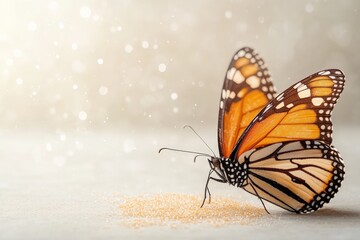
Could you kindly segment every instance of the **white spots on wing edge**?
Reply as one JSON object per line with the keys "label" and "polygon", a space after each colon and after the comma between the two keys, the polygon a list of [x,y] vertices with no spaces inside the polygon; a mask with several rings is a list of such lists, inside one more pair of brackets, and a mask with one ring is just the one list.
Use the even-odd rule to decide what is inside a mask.
{"label": "white spots on wing edge", "polygon": [[223,89],[222,92],[221,96],[224,100],[229,98],[234,99],[236,95],[237,94],[233,91]]}
{"label": "white spots on wing edge", "polygon": [[311,100],[313,105],[316,106],[320,106],[324,101],[324,99],[320,97],[315,97],[317,98],[314,98]]}
{"label": "white spots on wing edge", "polygon": [[322,71],[317,74],[322,75],[328,75],[332,73],[329,71]]}
{"label": "white spots on wing edge", "polygon": [[284,102],[279,103],[276,107],[276,109],[280,109],[280,108],[284,107]]}
{"label": "white spots on wing edge", "polygon": [[294,86],[293,88],[296,89],[303,83],[299,82],[295,85]]}
{"label": "white spots on wing edge", "polygon": [[256,88],[259,87],[260,83],[260,79],[258,77],[254,76],[250,76],[250,77],[246,79],[246,83],[252,88]]}
{"label": "white spots on wing edge", "polygon": [[227,79],[231,81],[232,79],[235,83],[239,84],[242,83],[245,79],[244,77],[238,69],[237,71],[235,67],[233,67],[231,68],[227,71]]}
{"label": "white spots on wing edge", "polygon": [[[243,56],[248,57],[244,55],[250,54],[246,52],[242,49],[238,52],[238,53],[234,55],[234,60],[237,60],[238,58],[245,57]],[[249,57],[247,58],[252,58],[250,57]]]}
{"label": "white spots on wing edge", "polygon": [[298,92],[302,91],[307,89],[307,86],[303,84],[301,84],[297,89]]}
{"label": "white spots on wing edge", "polygon": [[237,55],[239,58],[244,56],[245,55],[245,51],[244,50],[240,50]]}
{"label": "white spots on wing edge", "polygon": [[300,99],[306,98],[311,96],[311,92],[309,88],[305,85],[302,83],[300,82],[295,85],[294,84],[294,89],[297,89],[298,95]]}
{"label": "white spots on wing edge", "polygon": [[279,101],[281,101],[284,97],[284,95],[283,97],[284,93],[280,93],[282,94],[278,95],[276,99]]}
{"label": "white spots on wing edge", "polygon": [[293,107],[295,105],[292,103],[289,104],[285,107],[289,108],[289,109]]}
{"label": "white spots on wing edge", "polygon": [[311,95],[310,89],[308,89],[298,92],[298,94],[299,98],[303,99],[304,98],[310,97]]}
{"label": "white spots on wing edge", "polygon": [[230,68],[227,72],[227,79],[231,80],[232,78],[233,80],[233,77],[236,71],[236,68],[232,67],[234,68]]}
{"label": "white spots on wing edge", "polygon": [[253,58],[252,57],[252,54],[248,52],[248,53],[245,54],[245,57],[249,59]]}
{"label": "white spots on wing edge", "polygon": [[240,73],[241,72],[237,70],[234,75],[233,80],[235,82],[238,84],[239,84],[244,81],[244,76]]}

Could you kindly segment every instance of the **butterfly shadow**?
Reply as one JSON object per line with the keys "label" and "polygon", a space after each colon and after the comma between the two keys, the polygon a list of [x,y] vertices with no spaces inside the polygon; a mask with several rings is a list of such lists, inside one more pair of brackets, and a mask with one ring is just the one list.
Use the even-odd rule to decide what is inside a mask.
{"label": "butterfly shadow", "polygon": [[[308,220],[312,219],[316,220],[321,219],[332,219],[334,220],[339,219],[345,220],[343,219],[351,220],[360,219],[360,211],[358,210],[344,209],[328,208],[326,209],[321,209],[314,213],[308,214],[296,215],[301,218],[305,218]],[[294,214],[290,213],[284,213],[283,216],[289,217]]]}
{"label": "butterfly shadow", "polygon": [[314,212],[315,217],[337,218],[348,219],[359,219],[360,217],[360,212],[359,210],[343,209],[330,208],[328,209],[323,209],[315,213]]}

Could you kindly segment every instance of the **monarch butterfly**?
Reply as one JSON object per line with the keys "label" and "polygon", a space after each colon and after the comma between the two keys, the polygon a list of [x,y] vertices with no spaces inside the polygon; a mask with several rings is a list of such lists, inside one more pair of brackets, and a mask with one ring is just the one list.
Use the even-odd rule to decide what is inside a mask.
{"label": "monarch butterfly", "polygon": [[[210,180],[227,183],[243,189],[259,198],[266,211],[264,200],[294,213],[305,213],[314,212],[330,201],[338,190],[344,177],[344,163],[337,150],[331,145],[332,139],[332,130],[331,113],[343,89],[345,78],[343,72],[337,69],[330,69],[321,71],[307,77],[293,85],[277,96],[270,76],[264,62],[252,48],[245,47],[235,53],[227,70],[221,93],[218,122],[218,144],[220,157],[204,154],[197,155],[195,158],[201,155],[209,156],[210,170],[205,188],[205,195],[202,207],[207,197],[207,193],[211,197],[208,185]],[[211,176],[215,173],[216,177]]]}

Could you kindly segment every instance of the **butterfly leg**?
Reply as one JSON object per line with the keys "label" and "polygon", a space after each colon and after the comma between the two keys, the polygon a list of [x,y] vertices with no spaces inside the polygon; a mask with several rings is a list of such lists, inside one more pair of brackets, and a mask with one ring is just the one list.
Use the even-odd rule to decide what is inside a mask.
{"label": "butterfly leg", "polygon": [[210,205],[211,201],[211,195],[210,190],[207,186],[207,191],[209,195],[209,202],[208,202]]}
{"label": "butterfly leg", "polygon": [[247,178],[241,187],[244,187],[248,185],[249,183],[248,178]]}
{"label": "butterfly leg", "polygon": [[217,182],[224,183],[228,182],[226,180],[214,178],[212,177],[210,177],[210,179],[216,181]]}
{"label": "butterfly leg", "polygon": [[214,177],[209,177],[208,180],[207,184],[205,188],[205,196],[201,206],[202,208],[204,204],[207,197],[207,193],[209,197],[209,203],[211,203],[211,195],[210,191],[208,187],[208,184],[209,180],[213,180],[217,182],[224,183],[228,182],[227,181],[222,179],[212,178]]}
{"label": "butterfly leg", "polygon": [[267,209],[263,201],[260,197],[256,190],[250,182],[250,185],[256,194],[257,196],[260,200],[265,210],[269,215],[270,213]]}
{"label": "butterfly leg", "polygon": [[210,177],[212,173],[215,170],[210,169],[207,180],[205,187],[204,198],[202,203],[200,207],[201,208],[202,208],[204,204],[207,197],[207,192],[209,195],[209,204],[211,200],[211,195],[210,191],[208,187],[209,182],[211,178],[212,177]]}

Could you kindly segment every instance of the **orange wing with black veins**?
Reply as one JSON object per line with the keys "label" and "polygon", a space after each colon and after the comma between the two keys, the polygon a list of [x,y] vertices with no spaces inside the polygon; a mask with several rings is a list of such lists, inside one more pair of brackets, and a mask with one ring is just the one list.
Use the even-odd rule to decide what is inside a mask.
{"label": "orange wing with black veins", "polygon": [[237,143],[235,148],[231,156],[235,158],[248,150],[276,143],[289,141],[304,140],[320,140],[328,144],[332,143],[332,130],[331,113],[344,87],[344,75],[340,70],[334,69],[329,69],[314,74],[293,85],[267,104],[267,106],[258,114],[245,131]]}
{"label": "orange wing with black veins", "polygon": [[221,95],[220,104],[218,124],[218,139],[220,155],[224,157],[229,157],[240,137],[251,122],[270,100],[274,99],[275,93],[275,89],[272,82],[267,68],[265,67],[264,62],[253,49],[246,47],[236,52],[232,59],[227,71],[224,82]]}

